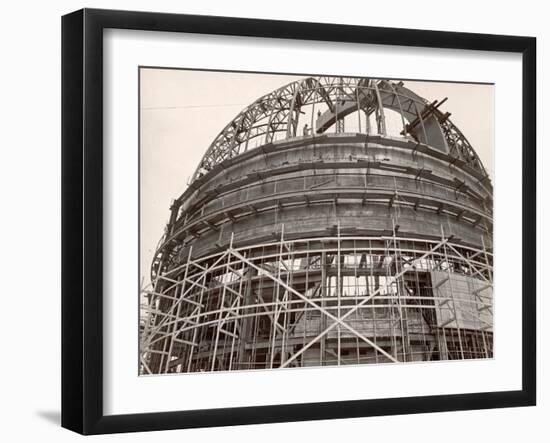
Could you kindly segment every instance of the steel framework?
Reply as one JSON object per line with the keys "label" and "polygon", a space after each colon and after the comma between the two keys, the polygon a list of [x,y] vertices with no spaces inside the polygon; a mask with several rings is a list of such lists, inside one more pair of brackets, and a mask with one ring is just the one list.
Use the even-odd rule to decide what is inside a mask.
{"label": "steel framework", "polygon": [[492,315],[492,186],[481,161],[460,130],[437,108],[446,100],[428,102],[399,83],[365,78],[310,77],[283,87],[253,102],[222,130],[204,155],[187,190],[171,205],[171,217],[151,267],[151,285],[143,289],[142,298],[140,361],[142,374],[462,359],[493,357]]}

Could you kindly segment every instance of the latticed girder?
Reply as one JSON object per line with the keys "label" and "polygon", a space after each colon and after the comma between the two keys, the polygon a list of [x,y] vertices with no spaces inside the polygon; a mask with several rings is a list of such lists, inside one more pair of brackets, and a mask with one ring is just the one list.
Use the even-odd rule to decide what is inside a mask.
{"label": "latticed girder", "polygon": [[320,134],[336,124],[339,132],[343,132],[343,118],[351,113],[356,112],[374,116],[376,127],[370,127],[369,118],[359,132],[386,134],[386,122],[384,110],[390,109],[400,114],[403,125],[403,134],[411,136],[420,141],[452,154],[472,167],[486,175],[484,167],[477,154],[460,130],[450,121],[448,113],[444,114],[438,108],[444,101],[430,103],[399,83],[376,79],[345,77],[310,77],[289,84],[261,97],[241,111],[232,121],[228,123],[214,140],[203,157],[193,176],[193,180],[198,179],[224,160],[232,158],[255,146],[268,144],[277,139],[287,139],[308,134],[298,133],[298,127],[306,108],[312,117],[318,112],[315,128],[310,128],[310,134]]}

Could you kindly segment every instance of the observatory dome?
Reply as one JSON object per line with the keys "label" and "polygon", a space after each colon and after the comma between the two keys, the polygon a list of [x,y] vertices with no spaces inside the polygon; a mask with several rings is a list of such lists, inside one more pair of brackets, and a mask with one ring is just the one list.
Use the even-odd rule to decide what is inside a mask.
{"label": "observatory dome", "polygon": [[286,85],[257,99],[231,120],[211,142],[199,164],[186,191],[174,201],[169,222],[152,265],[151,279],[156,285],[149,297],[151,308],[142,349],[147,366],[141,369],[146,373],[230,370],[492,357],[492,186],[487,172],[471,144],[441,108],[445,100],[428,101],[401,83],[382,79],[335,77],[308,77]]}

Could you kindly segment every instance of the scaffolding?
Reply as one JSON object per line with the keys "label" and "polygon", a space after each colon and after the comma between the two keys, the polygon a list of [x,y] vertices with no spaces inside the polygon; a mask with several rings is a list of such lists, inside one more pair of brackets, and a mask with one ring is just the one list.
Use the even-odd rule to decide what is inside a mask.
{"label": "scaffolding", "polygon": [[189,261],[159,277],[154,286],[157,291],[146,291],[147,301],[142,347],[146,352],[141,355],[143,372],[152,373],[147,362],[152,362],[165,373],[371,363],[483,358],[492,358],[492,253],[455,244],[443,236],[439,242],[405,238],[328,237],[303,240],[285,240],[282,225],[279,241],[248,248],[228,248],[222,253]]}

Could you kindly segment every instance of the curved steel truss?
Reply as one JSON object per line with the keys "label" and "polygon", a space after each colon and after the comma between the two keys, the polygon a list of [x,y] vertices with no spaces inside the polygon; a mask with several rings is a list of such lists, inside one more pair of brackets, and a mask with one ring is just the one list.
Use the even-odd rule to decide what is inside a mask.
{"label": "curved steel truss", "polygon": [[287,139],[301,135],[298,128],[307,124],[312,135],[321,134],[333,127],[337,132],[344,132],[344,119],[352,113],[363,114],[364,120],[358,117],[358,132],[387,135],[386,110],[393,110],[399,114],[402,124],[401,135],[410,137],[451,154],[486,175],[482,162],[466,138],[449,118],[450,114],[441,112],[438,108],[445,100],[430,102],[404,87],[402,83],[396,83],[386,80],[344,77],[310,77],[291,83],[261,97],[241,111],[220,133],[211,144],[194,173],[193,180],[199,178],[224,160],[232,158],[256,146],[269,144],[276,140]]}

